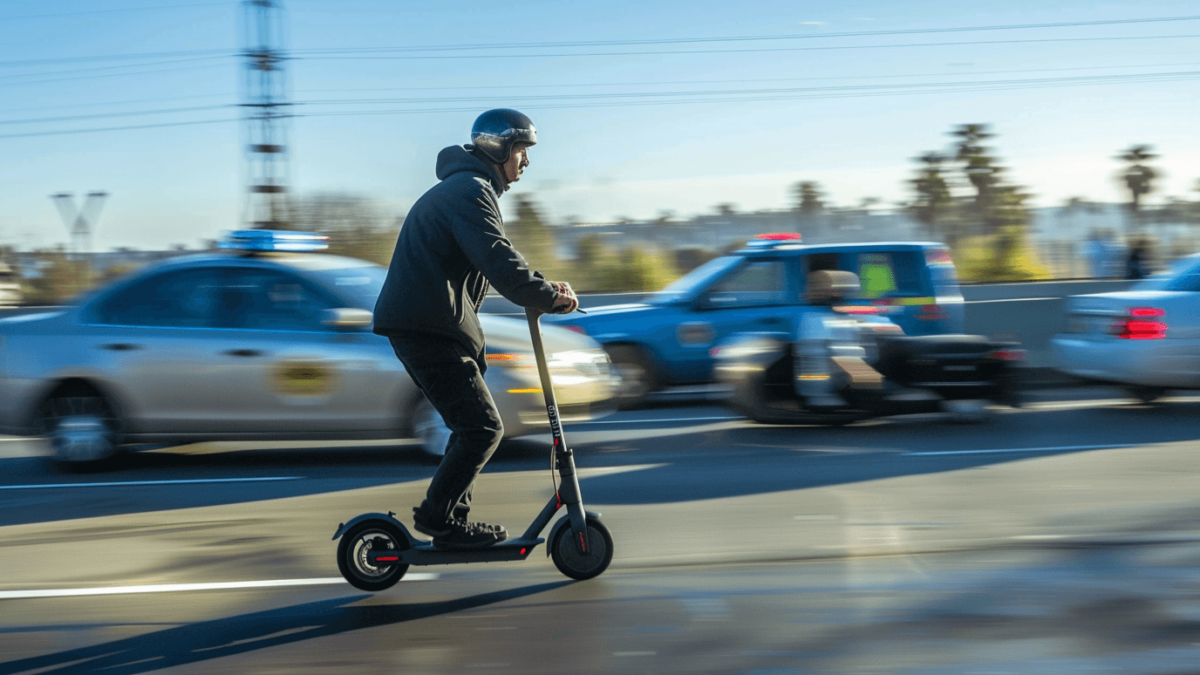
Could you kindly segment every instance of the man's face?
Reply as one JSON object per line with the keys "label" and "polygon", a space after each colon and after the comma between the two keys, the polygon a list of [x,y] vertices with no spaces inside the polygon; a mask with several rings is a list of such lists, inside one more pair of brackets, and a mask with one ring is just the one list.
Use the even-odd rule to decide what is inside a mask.
{"label": "man's face", "polygon": [[513,147],[508,160],[503,166],[507,180],[511,183],[518,182],[524,169],[529,165],[528,150],[530,145],[522,143],[515,143]]}

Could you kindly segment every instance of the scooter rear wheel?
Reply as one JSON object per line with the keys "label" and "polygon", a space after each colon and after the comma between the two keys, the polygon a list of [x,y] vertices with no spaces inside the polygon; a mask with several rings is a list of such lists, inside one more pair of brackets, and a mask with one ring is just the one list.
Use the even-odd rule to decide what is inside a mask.
{"label": "scooter rear wheel", "polygon": [[337,558],[339,570],[345,579],[356,588],[370,592],[382,591],[396,584],[406,574],[409,564],[387,566],[375,565],[368,561],[369,551],[388,550],[400,551],[409,549],[408,541],[399,529],[385,521],[377,520],[368,520],[357,525],[341,537],[338,547]]}
{"label": "scooter rear wheel", "polygon": [[610,531],[597,519],[589,517],[586,521],[587,531],[587,540],[586,553],[581,553],[574,539],[572,527],[568,524],[556,529],[553,539],[550,543],[550,553],[553,561],[558,570],[568,577],[577,580],[586,580],[596,577],[605,571],[613,558],[613,541]]}

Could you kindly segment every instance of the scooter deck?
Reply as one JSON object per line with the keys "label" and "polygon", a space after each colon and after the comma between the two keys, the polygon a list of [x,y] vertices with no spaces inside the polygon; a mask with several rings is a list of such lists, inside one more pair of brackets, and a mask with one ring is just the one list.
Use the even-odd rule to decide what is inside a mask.
{"label": "scooter deck", "polygon": [[428,540],[417,540],[416,545],[403,551],[387,550],[372,551],[368,553],[368,560],[372,565],[382,566],[406,564],[417,565],[458,564],[464,563],[517,561],[526,559],[537,545],[545,543],[545,539],[540,537],[535,539],[516,538],[481,548],[457,549],[441,548],[434,546],[433,542]]}

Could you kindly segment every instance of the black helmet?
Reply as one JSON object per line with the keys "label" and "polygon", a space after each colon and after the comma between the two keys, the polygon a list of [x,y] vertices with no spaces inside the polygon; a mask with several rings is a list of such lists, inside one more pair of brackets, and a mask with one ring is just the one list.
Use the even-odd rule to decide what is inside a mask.
{"label": "black helmet", "polygon": [[482,113],[476,120],[471,131],[471,141],[486,157],[497,164],[503,164],[509,160],[513,143],[518,142],[534,145],[537,141],[537,131],[530,119],[518,111],[510,109],[495,109]]}

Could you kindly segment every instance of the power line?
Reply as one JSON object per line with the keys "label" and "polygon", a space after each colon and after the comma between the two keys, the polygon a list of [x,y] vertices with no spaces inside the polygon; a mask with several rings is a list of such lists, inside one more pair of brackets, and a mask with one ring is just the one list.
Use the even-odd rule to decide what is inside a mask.
{"label": "power line", "polygon": [[133,71],[118,73],[97,74],[72,76],[44,79],[25,80],[13,82],[5,82],[3,86],[8,87],[27,85],[34,85],[84,79],[121,77],[139,75],[164,73],[227,67],[228,64],[219,63],[217,64],[204,64],[196,65]]}
{"label": "power line", "polygon": [[[566,88],[586,88],[620,86],[655,86],[689,84],[707,84],[757,82],[779,82],[868,79],[891,79],[929,77],[943,77],[955,73],[939,72],[935,73],[897,73],[877,75],[810,76],[794,78],[746,78],[711,80],[691,80],[600,82],[580,83],[525,84],[519,85],[508,84],[488,85],[406,87],[331,89],[318,89],[300,90],[296,93],[365,92],[374,91],[478,90],[503,90],[506,94],[526,89],[561,87]],[[1078,66],[1057,68],[1013,69],[982,71],[971,71],[969,75],[982,75],[1099,70],[1129,68],[1198,66],[1200,61],[1170,63],[1097,66]],[[313,100],[306,103],[316,103],[321,101]]]}
{"label": "power line", "polygon": [[139,7],[103,9],[95,10],[85,10],[65,12],[19,15],[0,16],[0,21],[72,16],[108,13],[131,12],[141,12],[157,10],[169,10],[198,7],[219,6],[228,6],[229,2],[207,2],[203,3],[193,3],[174,5],[159,5]]}
{"label": "power line", "polygon": [[[1192,21],[1200,20],[1200,15],[1032,24],[1015,24],[938,28],[924,28],[889,31],[870,31],[815,34],[788,34],[745,36],[718,36],[664,39],[562,42],[540,43],[451,44],[404,47],[334,48],[299,50],[293,54],[328,55],[393,51],[398,52],[526,48],[546,48],[700,43],[803,39],[830,39],[834,38],[1007,30],[1114,25]],[[206,55],[239,56],[236,50],[221,49],[217,50],[193,50],[185,51],[98,55],[0,62],[0,67],[15,67],[67,63]]]}
{"label": "power line", "polygon": [[[1037,88],[1064,86],[1170,81],[1200,79],[1200,71],[1175,71],[1173,72],[1004,80],[951,81],[945,82],[747,89],[734,89],[646,92],[540,95],[506,95],[506,99],[514,102],[579,101],[599,101],[598,105],[605,105],[604,99],[613,99],[615,103],[633,99],[659,100],[677,97],[690,97],[681,102],[705,103],[712,97],[721,97],[720,101],[749,100],[782,100],[795,95],[820,97],[862,93],[937,93],[947,91],[976,91],[992,89]],[[351,99],[305,102],[311,105],[375,105],[389,103],[411,104],[485,102],[495,97],[465,97],[379,99]],[[373,114],[375,111],[347,111],[343,112],[304,112],[297,115],[306,117],[351,114]],[[768,95],[777,98],[759,98]]]}
{"label": "power line", "polygon": [[[561,109],[663,105],[688,105],[720,103],[828,99],[988,91],[1163,82],[1200,79],[1200,71],[1174,72],[1009,80],[960,81],[887,85],[861,85],[838,87],[780,88],[772,89],[626,93],[622,94],[589,94],[558,96],[516,97],[516,101],[528,101],[521,107],[531,109]],[[360,110],[309,112],[285,115],[289,117],[322,117],[473,112],[478,110],[478,103],[491,100],[486,97],[460,98],[379,100],[374,103],[400,103],[415,104],[476,102],[470,107],[409,108],[385,110]],[[20,133],[0,135],[0,139],[142,129],[231,122],[235,119],[217,119],[182,122]],[[364,101],[344,101],[362,105]]]}
{"label": "power line", "polygon": [[114,131],[137,130],[157,128],[225,123],[240,122],[240,118],[230,118],[226,119],[202,120],[180,122],[175,122],[114,127],[92,128],[36,132],[28,132],[0,135],[0,139],[58,135],[69,135],[87,133]]}
{"label": "power line", "polygon": [[72,63],[119,60],[133,60],[151,58],[171,58],[185,56],[237,56],[239,52],[227,49],[210,49],[206,50],[196,50],[165,52],[155,52],[123,54],[96,55],[42,59],[32,59],[16,61],[6,61],[0,62],[0,67],[23,67]]}
{"label": "power line", "polygon": [[219,57],[213,56],[201,56],[197,57],[157,61],[146,63],[109,65],[90,68],[64,70],[35,73],[12,74],[0,76],[0,80],[9,80],[47,75],[52,76],[66,74],[91,73],[97,71],[104,71],[127,68],[136,68],[183,63],[205,60],[210,60],[214,58],[229,58],[223,56]]}
{"label": "power line", "polygon": [[785,34],[746,36],[720,36],[631,40],[580,41],[437,45],[398,47],[346,48],[301,50],[294,53],[300,54],[325,54],[382,51],[412,52],[495,49],[586,47],[611,46],[636,46],[670,44],[809,39],[827,39],[847,37],[884,36],[945,33],[1097,26],[1190,21],[1200,20],[1200,15],[1185,16],[1030,24],[1010,24],[939,28],[924,28],[882,31],[865,31],[819,34]]}
{"label": "power line", "polygon": [[[786,52],[879,49],[930,47],[1079,42],[1151,40],[1197,38],[1200,34],[1123,36],[1103,37],[1026,39],[1004,40],[862,45],[838,45],[803,47],[776,47],[706,50],[671,50],[529,54],[504,54],[503,58],[510,59],[561,58],[574,57],[681,55],[713,55],[743,53]],[[439,60],[462,59],[495,59],[498,55],[486,54],[466,54],[462,55],[368,56],[323,56],[315,58],[331,60]],[[295,57],[307,60],[315,57]]]}
{"label": "power line", "polygon": [[[562,83],[511,85],[489,85],[324,89],[301,90],[296,93],[339,93],[385,91],[501,90],[507,94],[516,95],[520,90],[558,88],[580,88],[658,86],[700,84],[797,82],[809,81],[895,79],[933,77],[943,77],[952,73],[939,72],[935,73],[898,73],[878,75],[813,76],[790,78],[754,78],[687,80]],[[145,103],[159,103],[168,101],[221,98],[231,100],[235,94],[228,93],[163,97],[75,104],[58,104],[6,109],[2,112],[14,113],[53,109],[88,108]],[[1173,63],[1022,69],[971,71],[970,76],[986,75],[1122,69],[1129,68],[1198,66],[1199,61]],[[137,110],[121,113],[127,115],[138,115],[165,111],[151,111]],[[341,100],[314,99],[302,102],[311,105]],[[235,103],[210,106],[208,108],[237,107]],[[10,124],[14,121],[0,120],[0,124]],[[53,118],[43,118],[36,121],[48,121]]]}
{"label": "power line", "polygon": [[[744,96],[754,94],[820,92],[929,90],[933,89],[990,88],[1026,85],[1032,88],[1062,84],[1094,84],[1188,80],[1200,76],[1200,71],[1164,71],[1160,72],[1004,80],[964,80],[891,84],[876,84],[758,89],[731,89],[637,92],[608,92],[584,94],[561,93],[545,95],[522,94],[511,88],[506,88],[506,98],[514,102],[531,101],[622,99],[646,98],[651,99],[684,96],[700,97],[717,96]],[[235,104],[219,104],[206,106],[94,113],[56,117],[0,120],[0,125],[35,124],[54,122],[218,110],[239,107]],[[277,105],[299,106],[409,104],[460,102],[486,102],[495,98],[486,96],[356,99],[317,99]],[[783,82],[831,79],[835,78],[766,78],[759,80],[680,81],[673,84],[717,84],[731,82]],[[316,116],[324,113],[301,113],[297,116]],[[1000,72],[1029,72],[1025,71],[995,71]]]}
{"label": "power line", "polygon": [[117,101],[109,101],[82,103],[71,103],[15,108],[9,108],[3,111],[9,113],[26,112],[40,110],[99,107],[143,103],[157,103],[165,101],[183,100],[221,97],[229,100],[235,96],[231,93],[222,93],[218,94],[209,94],[163,97]]}
{"label": "power line", "polygon": [[206,111],[238,107],[234,105],[213,105],[181,108],[104,113],[54,117],[11,120],[0,120],[0,125],[29,124],[106,118],[163,114],[172,114],[186,112]]}

